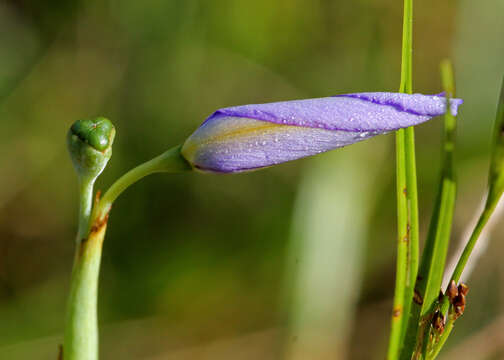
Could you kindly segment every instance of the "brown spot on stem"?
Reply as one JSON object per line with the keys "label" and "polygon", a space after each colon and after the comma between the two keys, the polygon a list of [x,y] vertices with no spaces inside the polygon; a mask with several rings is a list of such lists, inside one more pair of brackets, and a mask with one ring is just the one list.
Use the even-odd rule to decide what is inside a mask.
{"label": "brown spot on stem", "polygon": [[415,289],[414,291],[413,300],[416,304],[421,305],[423,304],[423,299],[421,295],[418,290]]}
{"label": "brown spot on stem", "polygon": [[393,309],[392,315],[394,318],[398,318],[401,314],[402,313],[402,309],[401,307],[397,307]]}
{"label": "brown spot on stem", "polygon": [[407,189],[405,186],[403,189],[403,193],[406,197],[407,195]]}
{"label": "brown spot on stem", "polygon": [[444,318],[439,311],[436,311],[435,315],[434,313],[433,321],[432,323],[435,330],[440,334],[441,334],[444,332],[445,324],[445,320]]}
{"label": "brown spot on stem", "polygon": [[80,259],[83,255],[87,244],[88,238],[84,238],[80,241],[79,246],[79,257]]}
{"label": "brown spot on stem", "polygon": [[101,197],[101,190],[99,190],[96,192],[95,199],[95,203],[96,205],[99,201]]}
{"label": "brown spot on stem", "polygon": [[106,224],[107,224],[109,216],[109,213],[106,214],[106,215],[101,218],[96,219],[92,226],[91,225],[91,229],[90,234],[99,232]]}
{"label": "brown spot on stem", "polygon": [[90,230],[88,237],[82,239],[79,245],[79,251],[78,256],[83,257],[85,252],[89,249],[95,246],[101,246],[103,239],[103,233],[100,237],[100,233],[104,232],[106,228],[109,216],[108,212],[106,215],[101,218],[96,219],[93,223]]}
{"label": "brown spot on stem", "polygon": [[59,360],[63,360],[63,345],[60,344],[58,347],[58,357],[57,359]]}

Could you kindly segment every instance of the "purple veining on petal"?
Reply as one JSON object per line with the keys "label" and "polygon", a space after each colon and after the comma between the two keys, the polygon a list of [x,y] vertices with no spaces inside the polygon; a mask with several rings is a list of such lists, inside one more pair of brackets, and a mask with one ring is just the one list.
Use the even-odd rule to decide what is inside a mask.
{"label": "purple veining on petal", "polygon": [[[338,95],[334,97],[348,97],[360,99],[374,103],[378,105],[386,105],[394,107],[398,110],[417,115],[437,116],[442,114],[439,113],[439,106],[442,101],[446,105],[446,98],[444,92],[434,95],[412,94],[374,92],[367,93],[358,93]],[[450,111],[455,117],[457,114],[457,107],[462,104],[464,100],[458,99],[450,99]],[[429,97],[432,101],[425,101],[425,97]]]}
{"label": "purple veining on petal", "polygon": [[[390,131],[422,123],[432,117],[444,114],[446,107],[446,101],[444,97],[417,94],[413,95],[394,93],[359,93],[323,98],[238,106],[221,109],[212,114],[204,123],[211,121],[217,117],[222,116],[245,117],[279,124],[320,128],[328,130],[357,131],[366,131],[379,130]],[[456,114],[456,108],[463,102],[458,99],[451,99],[451,112]]]}
{"label": "purple veining on petal", "polygon": [[[359,93],[324,98],[230,107],[216,111],[191,135],[182,147],[182,154],[194,167],[205,171],[224,172],[239,172],[268,166],[313,155],[357,142],[381,134],[422,123],[433,117],[445,113],[447,102],[445,96],[425,95],[417,94],[413,95],[392,93]],[[455,114],[458,106],[463,102],[459,99],[450,99],[450,111]]]}

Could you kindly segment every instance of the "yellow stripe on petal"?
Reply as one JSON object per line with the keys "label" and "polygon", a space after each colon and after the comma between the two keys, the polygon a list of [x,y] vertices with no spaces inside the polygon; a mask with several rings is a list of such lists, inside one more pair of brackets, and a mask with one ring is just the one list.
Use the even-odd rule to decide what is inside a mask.
{"label": "yellow stripe on petal", "polygon": [[207,123],[200,127],[192,136],[188,138],[183,147],[181,152],[186,159],[191,162],[194,158],[196,151],[207,145],[227,142],[231,140],[235,141],[256,136],[260,141],[261,135],[266,133],[290,131],[299,129],[299,126],[286,125],[282,125],[254,119],[239,117],[223,117]]}

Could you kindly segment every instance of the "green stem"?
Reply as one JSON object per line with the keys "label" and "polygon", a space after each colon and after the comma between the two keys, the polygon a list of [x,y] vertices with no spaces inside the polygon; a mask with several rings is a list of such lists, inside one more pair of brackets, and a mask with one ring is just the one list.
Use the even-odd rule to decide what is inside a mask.
{"label": "green stem", "polygon": [[403,319],[402,328],[402,347],[404,344],[404,339],[407,331],[408,319],[413,302],[414,296],[415,285],[417,277],[419,261],[419,230],[418,207],[417,181],[416,168],[415,145],[415,136],[413,127],[405,129],[405,142],[406,164],[407,196],[408,221],[407,225],[408,235],[408,275],[406,287],[404,313],[408,316]]}
{"label": "green stem", "polygon": [[140,179],[150,174],[158,172],[169,172],[173,173],[191,170],[190,166],[180,155],[180,145],[147,162],[133,169],[117,180],[106,193],[91,212],[93,187],[93,182],[81,182],[80,210],[78,236],[78,241],[73,267],[64,340],[63,355],[65,360],[98,360],[98,336],[97,301],[99,274],[102,246],[106,230],[109,211],[116,198],[127,188]]}
{"label": "green stem", "polygon": [[403,26],[402,43],[401,76],[399,92],[412,93],[412,51],[413,36],[412,38],[413,30],[413,0],[404,0],[403,19]]}
{"label": "green stem", "polygon": [[88,179],[80,178],[79,181],[80,194],[79,199],[79,221],[77,235],[76,240],[78,244],[86,237],[89,229],[89,223],[92,209],[93,195],[93,190],[95,179]]}
{"label": "green stem", "polygon": [[[486,207],[480,216],[474,230],[473,231],[470,238],[465,247],[462,254],[459,259],[456,265],[453,273],[450,279],[449,284],[452,280],[458,283],[469,258],[472,251],[481,233],[488,222],[497,204],[497,202]],[[450,305],[448,297],[444,296],[442,301],[441,310],[442,314],[447,314]]]}
{"label": "green stem", "polygon": [[458,261],[453,273],[451,279],[458,283],[466,264],[473,249],[483,229],[489,220],[491,215],[493,212],[497,203],[496,201],[494,204],[489,207],[485,208],[479,219],[477,224],[468,242],[465,247],[461,256]]}
{"label": "green stem", "polygon": [[[462,254],[459,259],[452,275],[449,282],[452,280],[458,283],[472,251],[481,233],[488,222],[497,204],[497,202],[486,207],[480,216],[474,230],[473,231],[470,238],[465,247]],[[447,314],[450,305],[448,297],[444,296],[442,301],[441,310],[442,314]]]}
{"label": "green stem", "polygon": [[69,297],[63,349],[63,356],[65,360],[98,360],[98,336],[97,303],[98,283],[102,244],[105,233],[106,224],[89,233],[89,236],[81,241],[76,250],[74,266],[72,273],[71,288]]}
{"label": "green stem", "polygon": [[[452,280],[458,283],[472,251],[481,233],[488,222],[498,202],[493,202],[495,203],[488,204],[480,216],[468,242],[465,247],[461,256],[458,261],[450,280]],[[428,358],[430,359],[434,359],[441,349],[449,335],[452,328],[444,332],[440,340],[435,347],[436,350],[434,355]],[[448,314],[450,306],[448,297],[445,295],[442,300],[441,309],[441,314]]]}
{"label": "green stem", "polygon": [[[100,254],[90,257],[83,258],[81,252],[87,241],[92,205],[93,193],[93,189],[95,178],[81,178],[79,180],[79,198],[80,202],[79,207],[79,221],[77,235],[76,239],[77,247],[74,266],[72,273],[71,288],[69,297],[64,341],[65,357],[66,360],[90,360],[97,359],[97,351],[98,347],[97,342],[98,335],[97,324],[96,303],[97,279]],[[97,260],[97,264],[91,260],[93,259]],[[87,334],[87,336],[82,336],[82,334]]]}
{"label": "green stem", "polygon": [[[397,190],[398,224],[398,235],[396,273],[396,282],[394,296],[393,313],[391,323],[391,331],[387,359],[398,359],[407,328],[409,313],[413,299],[414,289],[418,266],[418,215],[417,192],[414,129],[412,128],[402,129],[396,132]],[[412,37],[413,5],[412,0],[404,0],[403,34],[402,41],[402,58],[400,92],[412,93]]]}
{"label": "green stem", "polygon": [[180,150],[181,146],[177,146],[160,155],[132,169],[117,180],[109,189],[102,198],[97,207],[95,218],[101,219],[108,214],[113,203],[116,199],[123,191],[136,182],[146,176],[154,173],[161,172],[177,173],[192,170],[192,168],[189,164],[180,154]]}
{"label": "green stem", "polygon": [[443,347],[450,334],[454,327],[454,321],[455,321],[453,317],[449,317],[449,319],[445,327],[443,334],[441,334],[440,338],[431,351],[426,354],[426,360],[433,360],[436,358]]}
{"label": "green stem", "polygon": [[[441,178],[428,234],[425,244],[415,288],[417,298],[422,301],[413,302],[401,360],[411,359],[411,354],[414,353],[414,359],[418,358],[424,346],[423,341],[428,338],[430,324],[439,294],[451,232],[456,193],[456,186],[455,175],[453,170],[454,158],[456,119],[448,110],[444,117],[444,132],[442,148],[442,155]],[[441,63],[441,71],[443,82],[443,87],[447,95],[447,109],[449,109],[449,99],[454,96],[454,84],[451,63],[446,60]]]}
{"label": "green stem", "polygon": [[404,306],[407,276],[408,249],[407,228],[407,220],[408,216],[407,212],[406,185],[405,154],[401,149],[404,149],[404,130],[399,130],[396,134],[396,158],[397,168],[396,172],[397,192],[397,205],[398,211],[397,215],[398,229],[397,250],[396,273],[396,283],[394,295],[391,329],[387,359],[392,360],[398,359],[401,345],[402,320],[404,317]]}

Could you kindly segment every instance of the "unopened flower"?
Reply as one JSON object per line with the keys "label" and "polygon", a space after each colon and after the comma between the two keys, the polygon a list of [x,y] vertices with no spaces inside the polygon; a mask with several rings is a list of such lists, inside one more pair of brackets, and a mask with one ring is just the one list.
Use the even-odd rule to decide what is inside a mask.
{"label": "unopened flower", "polygon": [[[357,93],[323,98],[231,107],[217,110],[187,139],[180,152],[194,168],[205,171],[220,172],[238,172],[260,168],[316,154],[355,143],[377,135],[423,123],[435,116],[444,114],[446,110],[446,98],[442,95],[432,95],[392,93]],[[450,103],[450,112],[456,116],[458,106],[463,102],[459,99],[452,99]]]}
{"label": "unopened flower", "polygon": [[67,143],[70,155],[75,168],[79,176],[86,179],[96,179],[104,169],[112,154],[112,146],[115,134],[115,129],[112,123],[108,119],[101,117],[91,119],[84,119],[74,122],[67,134]]}

